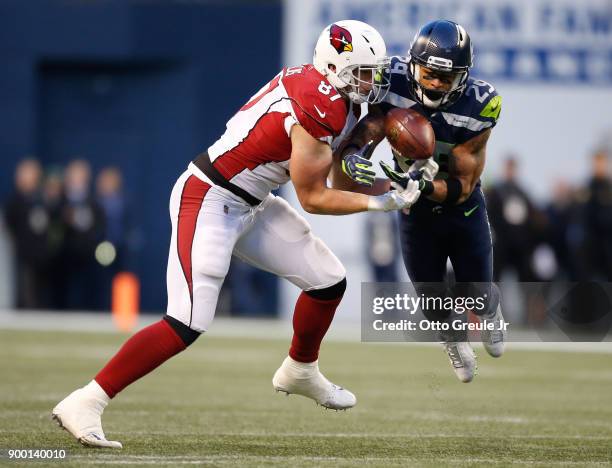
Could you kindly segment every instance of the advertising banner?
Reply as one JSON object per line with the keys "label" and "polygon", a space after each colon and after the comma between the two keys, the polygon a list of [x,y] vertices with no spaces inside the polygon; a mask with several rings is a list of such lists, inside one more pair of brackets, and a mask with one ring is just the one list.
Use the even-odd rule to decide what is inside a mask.
{"label": "advertising banner", "polygon": [[285,34],[286,60],[310,61],[314,44],[318,34],[327,24],[344,19],[362,20],[379,29],[386,41],[390,55],[404,55],[419,27],[429,21],[442,18],[452,20],[464,26],[475,42],[476,62],[475,73],[486,80],[504,80],[522,82],[548,82],[564,84],[588,84],[612,85],[612,3],[606,0],[565,1],[535,0],[498,1],[468,0],[455,1],[441,0],[424,1],[420,0],[313,0],[306,2],[287,0],[285,14]]}

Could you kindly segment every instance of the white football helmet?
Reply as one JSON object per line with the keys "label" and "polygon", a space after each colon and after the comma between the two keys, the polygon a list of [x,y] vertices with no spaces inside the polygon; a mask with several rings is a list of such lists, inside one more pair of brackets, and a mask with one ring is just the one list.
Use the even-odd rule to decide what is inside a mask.
{"label": "white football helmet", "polygon": [[388,70],[389,60],[386,56],[386,45],[381,35],[371,26],[363,22],[352,20],[344,20],[332,24],[326,27],[320,35],[314,50],[313,65],[340,92],[345,95],[356,104],[367,102],[371,104],[377,104],[383,100],[389,88]]}

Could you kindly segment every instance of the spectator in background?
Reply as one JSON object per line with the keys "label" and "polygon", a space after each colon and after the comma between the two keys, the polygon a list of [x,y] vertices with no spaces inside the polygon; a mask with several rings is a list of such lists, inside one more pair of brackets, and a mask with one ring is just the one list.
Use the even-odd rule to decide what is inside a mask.
{"label": "spectator in background", "polygon": [[16,168],[15,177],[15,192],[10,198],[5,208],[7,226],[15,247],[17,280],[17,307],[26,309],[49,308],[52,287],[49,283],[48,269],[51,261],[50,242],[49,236],[51,221],[51,216],[44,202],[41,192],[42,169],[39,162],[32,157],[21,161]]}
{"label": "spectator in background", "polygon": [[46,273],[50,287],[49,302],[49,308],[54,309],[58,309],[62,307],[61,289],[62,276],[62,258],[65,236],[65,227],[62,216],[63,192],[63,182],[61,170],[57,168],[53,168],[47,172],[43,183],[42,192],[43,201],[49,215],[49,227],[48,231],[47,244],[49,260]]}
{"label": "spectator in background", "polygon": [[586,188],[586,200],[584,208],[585,224],[585,243],[588,262],[587,280],[612,281],[612,183],[609,170],[609,155],[603,151],[599,151],[593,157],[592,173],[591,178]]}
{"label": "spectator in background", "polygon": [[517,162],[514,157],[510,157],[505,160],[503,180],[493,185],[487,192],[486,197],[494,243],[494,269],[495,281],[499,281],[501,276],[510,269],[514,269],[520,282],[534,281],[534,275],[531,263],[532,255],[537,240],[533,222],[538,216],[528,195],[517,182]]}
{"label": "spectator in background", "polygon": [[565,180],[560,180],[555,183],[551,201],[545,206],[545,213],[547,220],[546,241],[553,250],[558,268],[553,277],[548,279],[575,281],[577,275],[577,269],[575,261],[575,257],[582,242],[576,238],[582,234],[577,217],[576,208],[575,191]]}
{"label": "spectator in background", "polygon": [[127,213],[126,203],[122,189],[123,185],[122,175],[119,169],[115,167],[106,167],[101,170],[96,179],[96,200],[103,212],[105,216],[106,221],[104,238],[114,246],[117,252],[117,257],[113,264],[121,264],[121,253],[124,249],[126,241],[127,223],[126,217]]}
{"label": "spectator in background", "polygon": [[63,296],[65,308],[72,309],[90,310],[95,309],[97,293],[95,251],[104,234],[104,220],[102,212],[91,193],[91,170],[88,162],[80,158],[69,163],[65,172],[64,203],[62,209],[63,220],[66,226],[63,254],[64,279]]}
{"label": "spectator in background", "polygon": [[401,256],[399,250],[398,229],[396,223],[396,218],[394,214],[382,212],[372,212],[367,213],[366,224],[366,236],[367,256],[373,280],[377,282],[394,282],[398,281],[398,260]]}
{"label": "spectator in background", "polygon": [[96,251],[96,259],[99,263],[98,270],[98,282],[97,309],[109,310],[111,305],[111,294],[113,277],[119,272],[125,269],[125,258],[127,247],[128,223],[128,212],[123,190],[123,178],[119,169],[115,167],[106,167],[101,170],[96,179],[96,200],[104,215],[105,225],[103,236],[103,243],[99,245]]}
{"label": "spectator in background", "polygon": [[42,190],[42,196],[45,204],[52,213],[57,214],[57,218],[60,218],[63,199],[63,183],[61,170],[57,168],[50,169],[44,179]]}

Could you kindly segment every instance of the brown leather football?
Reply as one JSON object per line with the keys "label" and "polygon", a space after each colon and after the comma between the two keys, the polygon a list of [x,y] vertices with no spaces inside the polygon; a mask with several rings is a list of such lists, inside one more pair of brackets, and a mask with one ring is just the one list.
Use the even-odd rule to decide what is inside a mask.
{"label": "brown leather football", "polygon": [[421,159],[426,159],[432,156],[435,148],[435,135],[432,127],[427,118],[416,111],[411,109],[394,108],[387,115],[385,121],[385,134],[392,148],[404,158],[416,160]]}

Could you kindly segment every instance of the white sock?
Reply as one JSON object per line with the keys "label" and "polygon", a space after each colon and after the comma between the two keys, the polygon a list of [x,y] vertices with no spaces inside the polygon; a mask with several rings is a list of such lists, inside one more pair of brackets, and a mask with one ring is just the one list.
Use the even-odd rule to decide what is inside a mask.
{"label": "white sock", "polygon": [[93,396],[97,400],[101,402],[104,408],[110,401],[110,398],[98,383],[94,380],[91,380],[83,389],[83,390]]}
{"label": "white sock", "polygon": [[288,356],[285,361],[288,367],[293,374],[297,377],[302,377],[300,378],[309,377],[314,372],[318,372],[318,360],[310,363],[306,363],[297,361]]}

